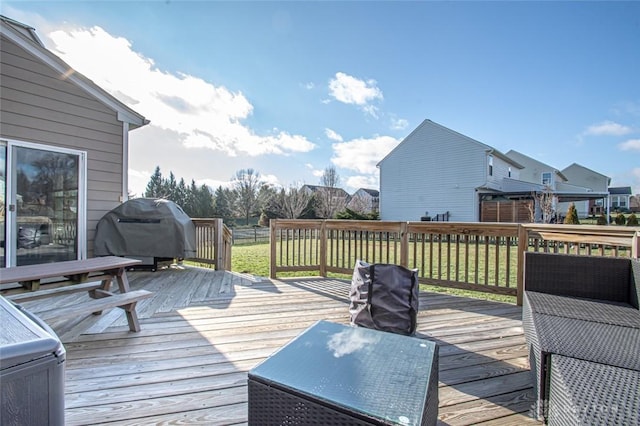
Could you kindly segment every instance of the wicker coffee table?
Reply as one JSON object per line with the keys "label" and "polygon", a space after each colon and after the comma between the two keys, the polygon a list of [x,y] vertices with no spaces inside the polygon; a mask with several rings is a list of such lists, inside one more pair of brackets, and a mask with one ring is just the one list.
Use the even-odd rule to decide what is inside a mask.
{"label": "wicker coffee table", "polygon": [[436,425],[438,405],[438,349],[435,343],[417,338],[362,328],[357,328],[320,320],[248,373],[249,421],[250,425],[395,425]]}

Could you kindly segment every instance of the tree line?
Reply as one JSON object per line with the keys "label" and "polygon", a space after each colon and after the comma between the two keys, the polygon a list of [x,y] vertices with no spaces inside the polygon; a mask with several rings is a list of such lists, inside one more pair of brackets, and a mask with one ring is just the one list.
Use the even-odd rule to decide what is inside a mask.
{"label": "tree line", "polygon": [[159,166],[157,166],[145,189],[144,197],[169,199],[182,207],[186,214],[193,218],[218,217],[228,223],[243,222],[248,225],[252,218],[259,218],[259,225],[268,225],[268,220],[274,218],[296,219],[303,218],[333,218],[378,219],[377,213],[371,214],[365,208],[352,210],[346,208],[347,201],[339,187],[340,179],[334,167],[326,168],[320,180],[322,186],[314,187],[313,191],[302,186],[293,185],[286,188],[276,187],[263,181],[259,173],[253,169],[241,169],[236,172],[227,188],[220,186],[213,191],[205,184],[198,186],[193,179],[188,186],[182,177],[178,181],[172,171],[167,178],[163,176]]}

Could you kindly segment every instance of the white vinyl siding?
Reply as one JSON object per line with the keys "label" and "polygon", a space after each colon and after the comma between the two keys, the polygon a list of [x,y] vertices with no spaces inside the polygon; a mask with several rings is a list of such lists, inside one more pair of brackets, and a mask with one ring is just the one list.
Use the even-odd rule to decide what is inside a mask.
{"label": "white vinyl siding", "polygon": [[478,200],[476,188],[485,184],[487,175],[487,147],[473,140],[430,121],[426,120],[386,157],[380,163],[380,212],[382,220],[417,221],[428,212],[429,217],[450,211],[450,221],[478,221]]}
{"label": "white vinyl siding", "polygon": [[119,204],[122,191],[123,137],[123,123],[117,120],[117,113],[65,79],[38,59],[3,37],[0,41],[2,48],[0,59],[0,88],[2,95],[0,106],[0,120],[1,136],[5,138],[85,151],[87,155],[87,237],[88,256],[92,256],[93,239],[97,222],[106,212]]}

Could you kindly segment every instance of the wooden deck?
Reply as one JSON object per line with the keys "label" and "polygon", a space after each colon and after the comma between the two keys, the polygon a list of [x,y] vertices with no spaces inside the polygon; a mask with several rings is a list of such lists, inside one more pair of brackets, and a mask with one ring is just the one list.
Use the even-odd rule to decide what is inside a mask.
{"label": "wooden deck", "polygon": [[[199,268],[170,269],[153,272],[129,272],[131,288],[153,291],[155,296],[138,303],[138,314],[142,330],[137,333],[129,332],[124,314],[120,309],[52,325],[63,341],[67,350],[66,373],[66,421],[68,425],[196,424],[217,425],[247,424],[247,371],[319,319],[348,323],[348,281],[319,278],[276,280]],[[439,345],[440,357],[439,419],[442,425],[484,424],[503,425],[540,424],[529,417],[533,398],[521,320],[521,308],[513,305],[422,292],[417,336],[436,341]],[[58,298],[28,302],[24,306],[35,312],[61,303],[68,304],[72,297],[87,297],[84,292]]]}

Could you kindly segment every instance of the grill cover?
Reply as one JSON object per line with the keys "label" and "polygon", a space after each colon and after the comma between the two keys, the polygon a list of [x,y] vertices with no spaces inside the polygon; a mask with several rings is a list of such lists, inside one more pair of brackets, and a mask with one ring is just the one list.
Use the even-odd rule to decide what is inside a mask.
{"label": "grill cover", "polygon": [[175,203],[168,200],[148,198],[136,198],[127,201],[104,215],[98,223],[96,232],[94,252],[96,256],[114,255],[119,256],[131,256],[165,258],[196,258],[196,248],[195,227],[189,216]]}

